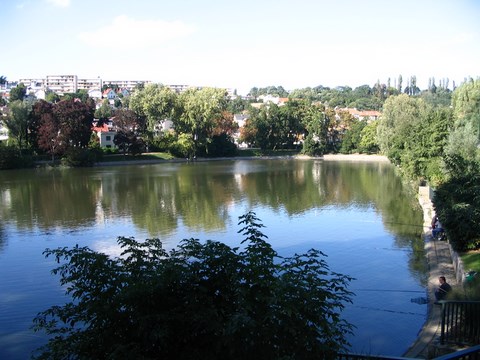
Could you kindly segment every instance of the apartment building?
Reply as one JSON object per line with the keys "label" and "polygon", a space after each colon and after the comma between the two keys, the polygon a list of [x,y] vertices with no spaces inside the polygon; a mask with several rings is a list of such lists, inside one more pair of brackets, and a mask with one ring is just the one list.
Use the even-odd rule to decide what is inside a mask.
{"label": "apartment building", "polygon": [[77,92],[78,88],[78,80],[77,75],[47,75],[45,84],[47,88],[54,92],[58,94],[73,93]]}
{"label": "apartment building", "polygon": [[118,88],[122,89],[126,89],[130,92],[139,84],[144,83],[142,84],[147,84],[151,83],[151,81],[139,80],[107,80],[103,82],[105,83],[103,84],[118,86]]}
{"label": "apartment building", "polygon": [[[18,81],[28,87],[32,87],[46,89],[50,90],[60,95],[67,93],[74,93],[80,90],[94,91],[95,90],[101,90],[104,85],[118,86],[119,89],[126,89],[130,94],[138,84],[149,84],[153,82],[149,80],[102,80],[99,76],[98,78],[84,79],[80,78],[76,75],[48,75],[43,79],[25,78]],[[199,89],[203,87],[196,86],[175,84],[173,85],[165,85],[177,93],[181,93],[192,87]],[[229,96],[233,96],[235,92],[231,89],[226,89]]]}
{"label": "apartment building", "polygon": [[88,90],[86,91],[93,90],[101,90],[103,83],[102,79],[99,76],[98,78],[92,79],[77,79],[77,89],[80,90]]}

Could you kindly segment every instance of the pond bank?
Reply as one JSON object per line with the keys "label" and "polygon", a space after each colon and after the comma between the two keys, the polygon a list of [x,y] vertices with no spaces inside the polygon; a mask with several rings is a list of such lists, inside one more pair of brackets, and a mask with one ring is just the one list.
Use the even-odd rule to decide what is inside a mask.
{"label": "pond bank", "polygon": [[452,260],[452,250],[448,241],[434,241],[431,235],[431,230],[430,226],[434,211],[431,199],[432,193],[430,187],[419,187],[419,201],[424,213],[423,235],[428,271],[428,282],[427,291],[428,303],[427,318],[423,327],[420,331],[417,339],[407,351],[404,356],[412,358],[417,358],[428,359],[443,353],[439,342],[441,329],[441,306],[435,305],[435,300],[434,291],[439,285],[438,280],[439,276],[445,276],[448,282],[454,287],[458,285],[456,270]]}
{"label": "pond bank", "polygon": [[[305,155],[285,156],[272,156],[232,157],[206,158],[198,158],[193,161],[199,162],[210,161],[233,160],[277,159],[287,158],[298,159],[316,159],[328,161],[344,161],[367,162],[389,162],[389,159],[385,156],[381,155],[351,154],[326,154],[326,155],[315,157]],[[138,165],[155,164],[173,162],[190,162],[190,159],[176,158],[174,159],[146,159],[142,160],[108,161],[95,163],[95,166],[105,166],[128,165]]]}

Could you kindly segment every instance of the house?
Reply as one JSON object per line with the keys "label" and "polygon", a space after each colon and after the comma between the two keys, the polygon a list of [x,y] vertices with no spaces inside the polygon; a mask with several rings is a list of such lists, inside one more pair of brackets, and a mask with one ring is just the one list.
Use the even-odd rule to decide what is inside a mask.
{"label": "house", "polygon": [[108,99],[108,100],[112,100],[116,99],[117,95],[115,91],[113,89],[109,88],[103,91],[105,92],[102,93],[102,97]]}
{"label": "house", "polygon": [[234,114],[233,119],[234,122],[238,124],[238,130],[233,134],[233,138],[236,145],[240,148],[247,148],[249,144],[243,143],[239,143],[240,134],[240,130],[244,127],[246,122],[249,117],[249,115],[245,114]]}
{"label": "house", "polygon": [[115,131],[111,130],[107,124],[102,125],[101,127],[95,126],[91,129],[97,136],[99,139],[100,147],[105,148],[116,148],[116,146],[113,141],[115,137],[116,133]]}
{"label": "house", "polygon": [[365,110],[361,111],[356,109],[357,108],[343,108],[341,109],[336,109],[336,111],[344,111],[349,113],[355,118],[359,120],[364,120],[368,122],[371,121],[376,120],[380,117],[381,113],[379,111],[371,110]]}
{"label": "house", "polygon": [[0,142],[8,140],[8,129],[4,121],[2,121],[2,116],[6,116],[5,112],[7,111],[6,109],[8,108],[4,107],[1,107],[0,105]]}
{"label": "house", "polygon": [[43,89],[39,89],[35,91],[34,91],[33,95],[34,95],[36,99],[38,99],[45,100],[47,92]]}
{"label": "house", "polygon": [[129,90],[125,88],[120,88],[122,89],[118,89],[117,94],[117,95],[125,97],[129,96],[130,94]]}
{"label": "house", "polygon": [[102,93],[100,89],[94,88],[89,90],[88,91],[88,96],[93,99],[97,100],[102,98]]}

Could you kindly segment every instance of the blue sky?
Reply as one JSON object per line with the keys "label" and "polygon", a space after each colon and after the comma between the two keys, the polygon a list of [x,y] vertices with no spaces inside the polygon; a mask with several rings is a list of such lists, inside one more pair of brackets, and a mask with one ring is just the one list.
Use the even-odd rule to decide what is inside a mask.
{"label": "blue sky", "polygon": [[480,0],[297,0],[293,1],[275,0],[134,0],[5,0],[0,7],[2,30],[0,61],[0,74],[11,80],[22,78],[42,78],[47,75],[75,74],[82,78],[100,77],[104,80],[149,80],[165,84],[182,84],[234,88],[245,94],[251,87],[282,86],[287,90],[321,85],[333,87],[346,85],[354,88],[364,84],[372,86],[379,80],[384,84],[391,77],[391,85],[401,73],[404,80],[415,74],[420,88],[426,88],[429,78],[449,78],[451,86],[454,80],[458,85],[466,77],[477,78],[480,74]]}

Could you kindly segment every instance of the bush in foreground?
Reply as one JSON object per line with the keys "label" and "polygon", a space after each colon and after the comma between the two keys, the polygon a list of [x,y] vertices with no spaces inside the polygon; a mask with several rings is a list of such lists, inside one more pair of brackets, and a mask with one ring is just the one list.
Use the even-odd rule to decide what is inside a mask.
{"label": "bush in foreground", "polygon": [[240,217],[241,232],[245,237],[242,248],[232,248],[220,242],[208,241],[202,243],[196,239],[183,240],[176,249],[167,252],[158,238],[139,243],[132,238],[119,237],[118,242],[123,250],[121,257],[113,258],[85,247],[46,249],[46,256],[54,256],[61,265],[52,271],[58,275],[73,301],[63,306],[54,306],[39,314],[34,320],[34,328],[52,336],[48,343],[35,355],[39,359],[158,359],[322,359],[331,358],[349,345],[344,337],[352,331],[352,325],[342,319],[340,312],[353,294],[346,289],[352,278],[330,271],[320,251],[313,249],[304,254],[281,259],[264,239],[260,224],[252,211]]}

